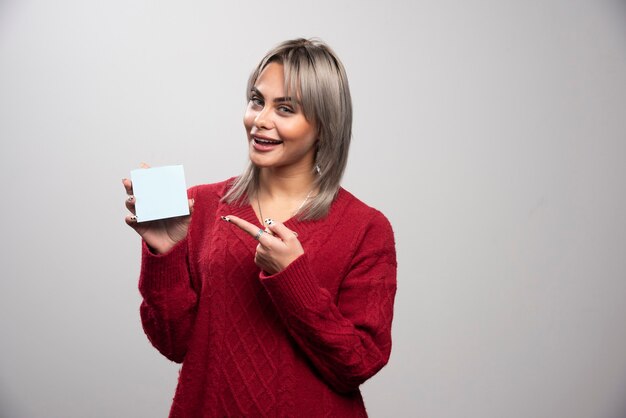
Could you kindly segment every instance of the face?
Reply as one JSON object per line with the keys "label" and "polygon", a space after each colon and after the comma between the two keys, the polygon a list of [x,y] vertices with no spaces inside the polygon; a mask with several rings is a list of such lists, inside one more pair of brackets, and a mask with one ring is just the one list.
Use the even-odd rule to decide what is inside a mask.
{"label": "face", "polygon": [[317,138],[317,128],[306,119],[299,103],[295,106],[286,95],[284,89],[284,82],[283,65],[278,63],[270,63],[260,74],[252,90],[249,94],[250,99],[244,117],[244,124],[247,134],[249,145],[249,155],[252,162],[259,167],[302,170],[311,170],[314,163],[315,145]]}

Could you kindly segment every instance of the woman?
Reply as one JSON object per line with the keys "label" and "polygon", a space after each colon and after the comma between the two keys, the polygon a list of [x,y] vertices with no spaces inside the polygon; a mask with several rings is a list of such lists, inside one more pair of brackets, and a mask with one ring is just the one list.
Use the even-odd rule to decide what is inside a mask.
{"label": "woman", "polygon": [[[193,187],[189,191],[191,216],[138,224],[130,214],[125,221],[143,237],[142,263],[139,287],[143,300],[140,311],[144,329],[152,344],[170,360],[183,363],[170,415],[173,417],[272,416],[307,416],[360,417],[367,416],[358,386],[387,364],[391,347],[390,332],[396,283],[396,260],[392,229],[385,216],[356,199],[339,185],[347,160],[352,120],[351,100],[344,68],[333,52],[322,42],[299,39],[282,43],[267,54],[250,76],[247,91],[249,102],[243,119],[249,145],[250,165],[241,176],[221,183]],[[128,209],[134,213],[131,181],[125,179]]]}

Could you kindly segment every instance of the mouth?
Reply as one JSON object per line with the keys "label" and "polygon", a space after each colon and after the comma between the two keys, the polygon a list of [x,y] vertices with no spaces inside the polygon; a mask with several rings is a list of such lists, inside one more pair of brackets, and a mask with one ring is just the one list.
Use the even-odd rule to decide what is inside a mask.
{"label": "mouth", "polygon": [[268,138],[256,136],[252,136],[253,141],[257,144],[260,145],[269,146],[278,145],[284,142],[280,140],[276,140]]}
{"label": "mouth", "polygon": [[269,152],[278,148],[283,141],[270,138],[262,136],[251,135],[252,139],[251,143],[254,150],[258,152]]}

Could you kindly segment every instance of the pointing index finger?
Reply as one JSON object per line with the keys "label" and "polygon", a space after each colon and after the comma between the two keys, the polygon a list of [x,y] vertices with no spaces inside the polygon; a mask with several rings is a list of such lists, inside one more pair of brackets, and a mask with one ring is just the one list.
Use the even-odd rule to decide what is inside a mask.
{"label": "pointing index finger", "polygon": [[231,215],[221,218],[233,224],[254,238],[258,239],[262,245],[269,243],[267,240],[270,239],[270,235],[266,233],[262,232],[258,237],[259,231],[263,231],[263,229],[247,221],[235,216]]}

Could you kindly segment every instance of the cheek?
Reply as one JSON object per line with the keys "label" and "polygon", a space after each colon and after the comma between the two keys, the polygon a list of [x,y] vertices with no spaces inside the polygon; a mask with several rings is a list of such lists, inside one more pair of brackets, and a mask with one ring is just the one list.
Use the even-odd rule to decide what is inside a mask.
{"label": "cheek", "polygon": [[306,122],[300,121],[295,122],[297,123],[292,123],[287,130],[290,137],[299,141],[308,142],[314,142],[316,137],[316,132],[313,126]]}
{"label": "cheek", "polygon": [[247,109],[243,117],[243,123],[247,131],[249,131],[253,125],[255,117],[254,113],[249,110],[251,109]]}
{"label": "cheek", "polygon": [[309,127],[305,128],[300,129],[297,136],[304,143],[311,145],[315,142],[316,138],[316,134],[315,130]]}

